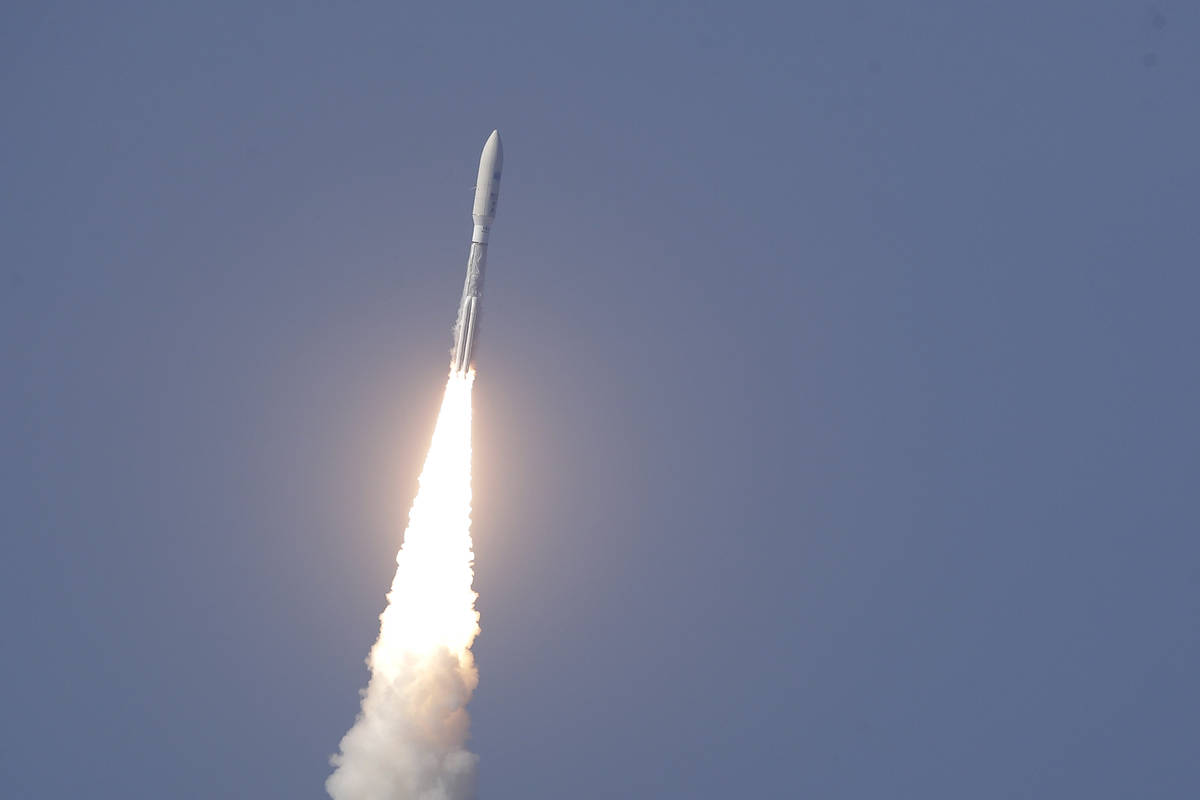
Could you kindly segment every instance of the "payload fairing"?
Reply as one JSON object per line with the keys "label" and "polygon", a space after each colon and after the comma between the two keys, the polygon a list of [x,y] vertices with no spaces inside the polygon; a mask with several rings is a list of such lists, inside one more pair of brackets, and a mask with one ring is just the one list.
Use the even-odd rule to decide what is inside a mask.
{"label": "payload fairing", "polygon": [[494,130],[486,142],[481,156],[474,200],[473,215],[474,226],[467,268],[467,272],[454,332],[452,370],[456,373],[466,373],[472,364],[478,330],[489,234],[496,213],[503,158],[502,146],[498,131]]}

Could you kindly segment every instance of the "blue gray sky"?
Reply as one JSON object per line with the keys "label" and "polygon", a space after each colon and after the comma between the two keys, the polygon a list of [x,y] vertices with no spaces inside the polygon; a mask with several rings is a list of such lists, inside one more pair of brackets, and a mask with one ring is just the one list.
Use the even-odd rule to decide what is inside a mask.
{"label": "blue gray sky", "polygon": [[475,526],[481,630],[472,738],[484,798],[1188,798],[1200,795],[1200,555],[1197,295],[1200,291],[1200,8],[1185,2],[835,3],[15,3],[0,24],[0,527],[0,795],[17,798],[319,798],[338,741],[353,719],[406,514],[440,398],[470,230],[469,212],[479,149],[493,127],[505,136],[505,179],[492,243],[476,393]]}

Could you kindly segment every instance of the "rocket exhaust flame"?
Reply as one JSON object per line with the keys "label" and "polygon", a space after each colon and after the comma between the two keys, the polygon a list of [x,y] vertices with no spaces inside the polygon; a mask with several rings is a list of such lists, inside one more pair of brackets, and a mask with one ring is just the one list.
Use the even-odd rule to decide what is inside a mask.
{"label": "rocket exhaust flame", "polygon": [[470,532],[471,492],[471,398],[474,370],[463,372],[452,371],[411,511],[386,609],[381,613],[380,635],[367,660],[371,675],[356,722],[340,743],[341,752],[330,760],[336,768],[325,785],[333,800],[456,800],[473,796],[476,756],[465,749],[469,721],[465,706],[479,680],[470,649],[479,629],[473,588],[473,553]]}

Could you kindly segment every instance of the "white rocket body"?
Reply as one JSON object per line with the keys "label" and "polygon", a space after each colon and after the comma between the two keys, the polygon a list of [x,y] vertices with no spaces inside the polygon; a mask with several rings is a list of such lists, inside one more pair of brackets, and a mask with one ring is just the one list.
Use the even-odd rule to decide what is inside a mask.
{"label": "white rocket body", "polygon": [[496,213],[503,158],[502,145],[498,131],[493,131],[486,143],[481,156],[473,209],[474,226],[465,282],[455,327],[452,366],[453,372],[466,373],[472,365],[478,330],[489,234]]}

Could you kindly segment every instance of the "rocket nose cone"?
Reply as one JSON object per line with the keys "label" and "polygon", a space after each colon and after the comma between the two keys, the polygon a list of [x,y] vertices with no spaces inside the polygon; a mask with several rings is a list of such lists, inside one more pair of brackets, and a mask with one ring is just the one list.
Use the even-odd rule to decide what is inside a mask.
{"label": "rocket nose cone", "polygon": [[493,130],[485,145],[483,153],[483,159],[492,161],[497,172],[501,168],[503,161],[503,151],[501,139],[498,130]]}
{"label": "rocket nose cone", "polygon": [[475,200],[473,208],[473,215],[476,225],[490,224],[496,212],[503,161],[502,147],[498,130],[494,130],[487,140],[481,155],[475,193]]}

